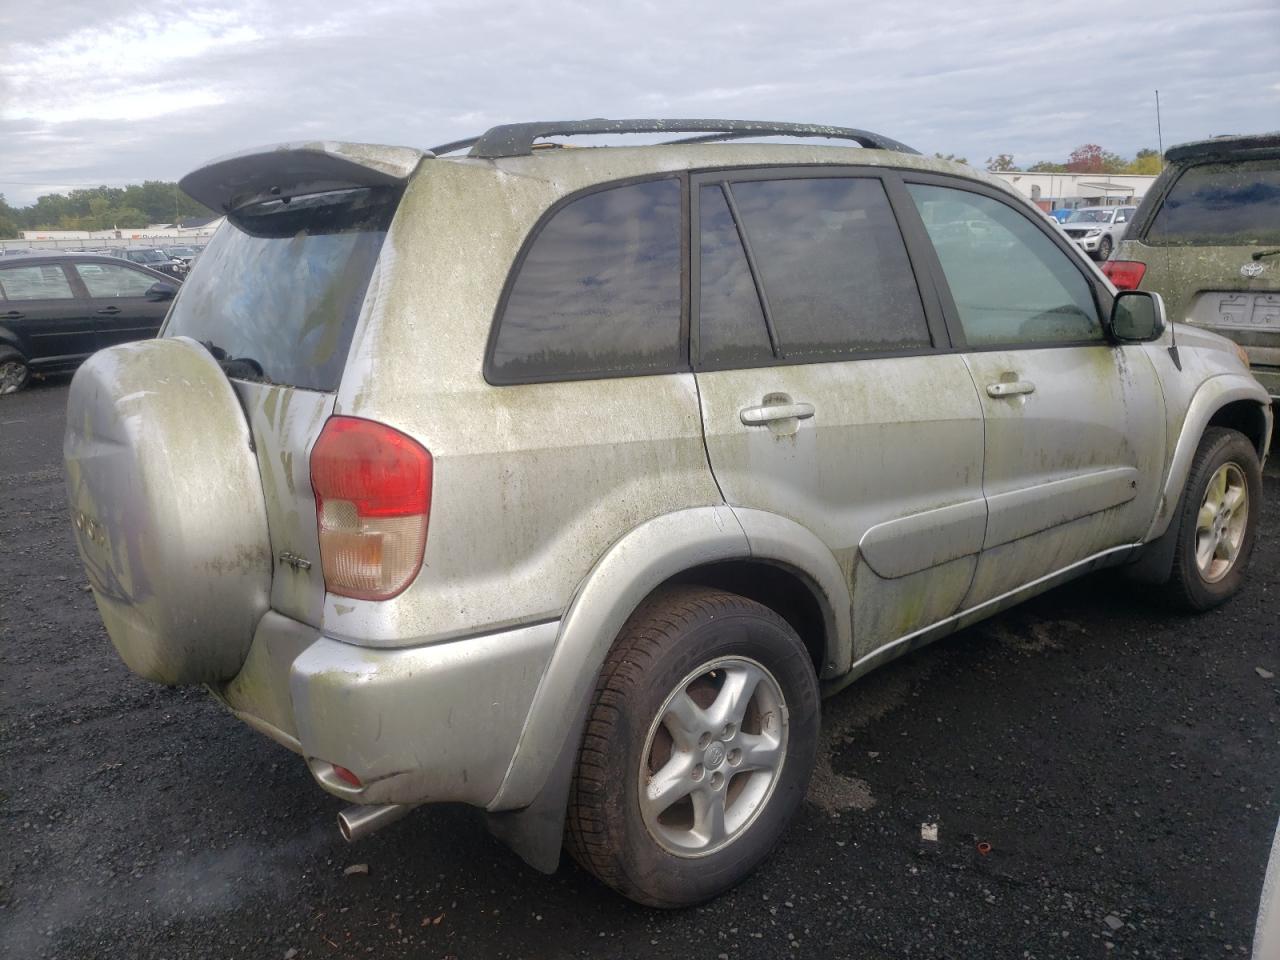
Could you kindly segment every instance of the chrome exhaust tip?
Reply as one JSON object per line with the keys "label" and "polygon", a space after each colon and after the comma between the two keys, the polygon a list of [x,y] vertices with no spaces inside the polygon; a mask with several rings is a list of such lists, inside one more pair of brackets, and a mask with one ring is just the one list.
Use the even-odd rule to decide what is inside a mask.
{"label": "chrome exhaust tip", "polygon": [[338,823],[340,831],[345,840],[353,843],[401,818],[415,808],[416,804],[385,804],[383,805],[356,805],[348,807],[338,814]]}

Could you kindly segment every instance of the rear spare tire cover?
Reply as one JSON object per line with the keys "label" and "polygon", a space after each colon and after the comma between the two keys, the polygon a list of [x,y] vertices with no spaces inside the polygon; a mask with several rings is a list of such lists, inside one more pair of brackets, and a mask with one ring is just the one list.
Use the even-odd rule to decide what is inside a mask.
{"label": "rear spare tire cover", "polygon": [[247,421],[232,387],[213,357],[194,340],[175,338],[128,343],[98,352],[80,367],[70,386],[64,447],[69,498],[76,538],[96,601],[112,641],[128,666],[143,677],[168,684],[209,683],[230,679],[238,673],[270,596],[271,556],[264,497]]}

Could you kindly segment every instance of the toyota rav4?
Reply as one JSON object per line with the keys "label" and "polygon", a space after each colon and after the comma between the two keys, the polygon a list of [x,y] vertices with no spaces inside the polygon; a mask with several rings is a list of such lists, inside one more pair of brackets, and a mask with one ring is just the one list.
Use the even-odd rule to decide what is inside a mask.
{"label": "toyota rav4", "polygon": [[[803,798],[817,752],[820,701],[881,664],[1087,571],[1119,567],[1194,611],[1221,603],[1239,589],[1255,536],[1272,418],[1267,397],[1234,344],[1201,328],[1166,325],[1158,295],[1117,291],[1044,215],[994,179],[863,130],[754,122],[646,120],[514,124],[432,150],[325,142],[263,148],[217,160],[185,177],[183,189],[228,217],[177,294],[159,339],[104,349],[82,366],[71,385],[65,453],[72,518],[93,593],[115,647],[133,671],[164,684],[203,684],[236,716],[301,756],[320,788],[349,803],[339,823],[352,840],[425,803],[454,801],[484,809],[492,830],[535,867],[555,870],[564,843],[585,868],[625,895],[652,906],[688,905],[725,891],[765,859]],[[665,133],[664,144],[565,149],[566,136]],[[858,146],[726,142],[780,136],[846,140]]]}

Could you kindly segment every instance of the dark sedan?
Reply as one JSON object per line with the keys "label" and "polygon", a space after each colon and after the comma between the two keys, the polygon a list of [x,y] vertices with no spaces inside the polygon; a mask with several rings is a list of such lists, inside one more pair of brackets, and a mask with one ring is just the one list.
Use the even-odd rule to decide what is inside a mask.
{"label": "dark sedan", "polygon": [[50,253],[8,257],[0,262],[0,395],[20,390],[32,374],[71,370],[95,350],[123,342],[154,337],[178,288],[175,280],[148,268],[103,255]]}

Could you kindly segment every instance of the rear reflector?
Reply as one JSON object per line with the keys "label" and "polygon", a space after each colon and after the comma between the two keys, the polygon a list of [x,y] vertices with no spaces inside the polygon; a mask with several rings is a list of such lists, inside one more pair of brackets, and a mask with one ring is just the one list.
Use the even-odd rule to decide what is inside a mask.
{"label": "rear reflector", "polygon": [[1119,290],[1132,290],[1137,289],[1145,273],[1146,267],[1145,263],[1136,261],[1108,260],[1100,264],[1103,272]]}
{"label": "rear reflector", "polygon": [[353,772],[346,768],[335,764],[332,767],[334,773],[338,778],[355,787],[360,788],[363,786],[359,778]]}
{"label": "rear reflector", "polygon": [[433,464],[431,454],[412,438],[383,424],[357,418],[337,416],[329,418],[313,449],[310,460],[312,486],[316,502],[321,557],[327,591],[356,599],[383,600],[399,595],[412,581],[421,567],[430,513]]}

